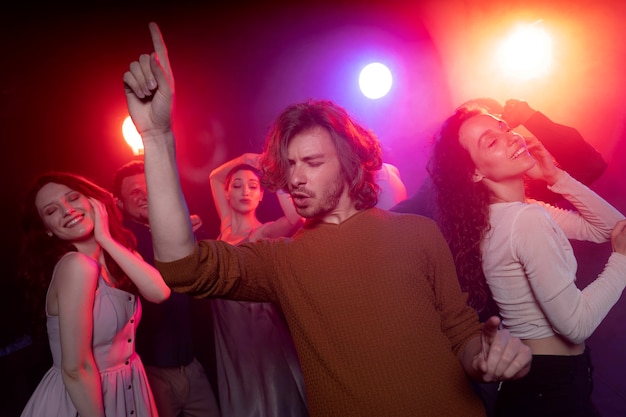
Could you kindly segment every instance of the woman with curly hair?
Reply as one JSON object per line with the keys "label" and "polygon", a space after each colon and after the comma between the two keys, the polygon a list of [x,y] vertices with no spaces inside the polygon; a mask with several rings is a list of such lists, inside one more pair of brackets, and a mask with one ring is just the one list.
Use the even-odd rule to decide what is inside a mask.
{"label": "woman with curly hair", "polygon": [[[585,342],[619,298],[626,284],[626,221],[621,213],[584,185],[556,166],[552,157],[536,138],[524,138],[510,129],[505,121],[479,108],[461,107],[442,125],[428,169],[437,192],[439,223],[451,249],[463,289],[469,293],[469,303],[480,312],[489,308],[488,301],[493,295],[505,327],[532,349],[533,359],[530,373],[521,380],[502,382],[496,405],[496,416],[593,416],[595,412],[591,399],[591,365]],[[577,265],[569,239],[586,240],[596,242],[612,241],[613,251],[604,270],[591,285],[580,291],[575,283]],[[575,208],[568,210],[525,197],[525,181],[527,177],[545,181],[551,191],[562,194]]]}
{"label": "woman with curly hair", "polygon": [[123,415],[156,416],[156,408],[141,360],[134,350],[135,332],[141,317],[141,305],[136,295],[140,294],[154,302],[161,302],[169,297],[170,291],[157,270],[142,260],[135,250],[135,242],[131,233],[122,227],[121,218],[110,193],[87,179],[71,173],[51,172],[37,177],[26,195],[22,224],[23,240],[21,274],[28,283],[32,300],[30,307],[38,311],[33,325],[35,330],[39,319],[45,319],[53,364],[43,377],[22,412],[22,416],[119,416]]}

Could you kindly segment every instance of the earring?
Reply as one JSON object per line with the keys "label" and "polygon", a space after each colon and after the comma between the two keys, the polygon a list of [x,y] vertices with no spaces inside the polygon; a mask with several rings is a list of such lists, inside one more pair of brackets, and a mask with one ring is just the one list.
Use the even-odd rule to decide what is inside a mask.
{"label": "earring", "polygon": [[53,237],[53,233],[51,231],[47,231],[46,233],[49,237]]}

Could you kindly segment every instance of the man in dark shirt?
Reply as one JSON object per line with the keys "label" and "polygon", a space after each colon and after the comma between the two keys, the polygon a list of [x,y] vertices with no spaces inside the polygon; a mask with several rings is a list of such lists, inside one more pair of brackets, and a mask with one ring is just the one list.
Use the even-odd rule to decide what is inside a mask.
{"label": "man in dark shirt", "polygon": [[[194,303],[199,303],[203,300],[193,300],[186,294],[172,292],[170,298],[161,304],[152,303],[142,299],[143,314],[137,333],[136,348],[143,361],[159,413],[160,417],[201,417],[220,416],[215,393],[204,368],[194,354],[193,319]],[[115,175],[113,193],[124,216],[124,225],[133,232],[137,240],[137,250],[146,261],[154,266],[154,257],[148,217],[147,192],[143,161],[134,160],[119,168]],[[197,216],[192,216],[193,223],[198,226],[202,223]],[[202,334],[213,334],[204,328]],[[210,325],[211,320],[202,320]]]}

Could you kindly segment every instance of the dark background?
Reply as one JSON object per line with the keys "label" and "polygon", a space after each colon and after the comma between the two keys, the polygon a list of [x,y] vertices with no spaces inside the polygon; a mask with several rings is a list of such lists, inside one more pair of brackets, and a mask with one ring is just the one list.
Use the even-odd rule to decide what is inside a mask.
{"label": "dark background", "polygon": [[[5,192],[1,204],[2,233],[0,310],[3,320],[0,346],[21,335],[23,311],[15,269],[19,237],[20,198],[27,184],[37,174],[50,168],[77,172],[110,189],[114,170],[134,157],[121,136],[121,123],[127,114],[121,76],[140,53],[152,51],[148,21],[160,23],[177,83],[176,127],[179,165],[189,208],[204,218],[203,236],[216,237],[219,227],[209,188],[208,175],[219,164],[246,151],[260,151],[267,128],[285,105],[309,98],[329,98],[339,103],[377,133],[384,147],[385,160],[398,166],[410,195],[417,190],[423,179],[429,141],[439,123],[460,103],[472,97],[490,96],[502,101],[511,98],[524,99],[556,121],[574,126],[605,156],[610,168],[592,187],[622,211],[626,213],[625,157],[626,29],[622,28],[626,13],[625,2],[600,1],[537,2],[521,1],[335,1],[310,2],[138,3],[61,7],[22,5],[0,12],[0,131],[3,149],[0,175]],[[596,366],[596,400],[605,417],[626,415],[626,383],[621,375],[626,371],[624,324],[626,306],[621,299],[589,341]],[[498,42],[516,22],[540,22],[553,35],[554,61],[551,72],[541,79],[519,82],[500,74],[492,61]],[[369,100],[360,95],[356,81],[361,66],[371,60],[385,60],[396,75],[391,93],[381,100]],[[582,288],[602,270],[611,246],[574,243],[579,262],[579,284]],[[23,381],[33,369],[9,354],[13,368],[0,368],[2,381]],[[261,207],[262,220],[276,215],[276,202],[268,198]],[[19,404],[19,393],[10,399]]]}

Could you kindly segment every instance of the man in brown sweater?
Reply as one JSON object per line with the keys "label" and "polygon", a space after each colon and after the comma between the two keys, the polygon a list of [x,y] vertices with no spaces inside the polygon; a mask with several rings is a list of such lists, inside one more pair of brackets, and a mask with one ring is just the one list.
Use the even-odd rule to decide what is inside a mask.
{"label": "man in brown sweater", "polygon": [[315,416],[485,416],[481,402],[471,389],[468,378],[484,381],[518,378],[528,373],[531,351],[505,330],[498,330],[499,320],[496,316],[481,326],[474,310],[466,305],[466,296],[460,290],[448,246],[434,222],[421,216],[392,213],[375,208],[378,189],[374,178],[382,163],[381,147],[376,137],[351,119],[344,109],[328,101],[310,101],[290,106],[277,119],[268,136],[261,162],[265,187],[290,193],[299,214],[308,219],[304,227],[291,239],[263,240],[234,247],[222,241],[194,241],[177,171],[172,120],[174,83],[164,43],[157,25],[149,24],[156,53],[141,56],[124,75],[129,111],[143,139],[151,225],[157,266],[172,289],[199,297],[213,297],[274,303],[283,311],[295,343],[304,374],[310,415]]}

